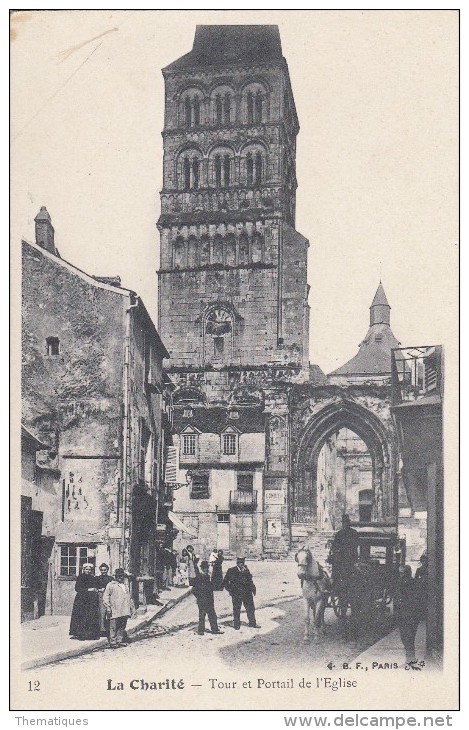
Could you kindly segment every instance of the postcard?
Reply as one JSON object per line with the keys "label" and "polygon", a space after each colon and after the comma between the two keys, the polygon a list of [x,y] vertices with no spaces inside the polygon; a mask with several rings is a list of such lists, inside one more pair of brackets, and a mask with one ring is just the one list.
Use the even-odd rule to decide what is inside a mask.
{"label": "postcard", "polygon": [[11,12],[11,228],[13,356],[12,445],[11,707],[16,710],[428,710],[457,710],[459,701],[458,566],[458,10],[210,11],[30,10]]}

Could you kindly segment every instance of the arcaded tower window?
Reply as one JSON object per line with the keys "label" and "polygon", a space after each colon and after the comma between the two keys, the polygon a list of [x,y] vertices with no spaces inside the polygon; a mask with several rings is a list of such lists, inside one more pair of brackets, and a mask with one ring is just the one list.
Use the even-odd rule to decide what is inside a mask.
{"label": "arcaded tower window", "polygon": [[256,92],[249,91],[247,95],[247,120],[249,124],[262,122],[263,118],[263,97],[262,92],[259,90]]}
{"label": "arcaded tower window", "polygon": [[224,94],[217,94],[215,102],[215,118],[216,124],[221,125],[229,125],[231,121],[231,95],[228,93]]}
{"label": "arcaded tower window", "polygon": [[210,152],[209,159],[209,185],[219,188],[227,188],[234,184],[234,152],[229,146],[220,146]]}
{"label": "arcaded tower window", "polygon": [[234,91],[229,85],[222,85],[214,89],[211,93],[211,114],[212,122],[218,126],[225,126],[229,125],[234,121],[235,113]]}
{"label": "arcaded tower window", "polygon": [[202,99],[198,91],[189,91],[184,95],[180,109],[180,117],[184,126],[189,128],[192,127],[199,127],[202,123]]}
{"label": "arcaded tower window", "polygon": [[188,150],[179,157],[178,165],[179,187],[184,190],[194,190],[199,189],[200,185],[201,161],[201,154],[197,151],[192,151]]}
{"label": "arcaded tower window", "polygon": [[230,183],[231,171],[231,165],[230,156],[227,154],[223,155],[215,155],[215,183],[216,187],[229,187]]}
{"label": "arcaded tower window", "polygon": [[247,185],[250,186],[256,186],[261,184],[262,180],[262,155],[260,151],[256,152],[248,152],[246,156],[246,163]]}
{"label": "arcaded tower window", "polygon": [[251,83],[245,89],[243,93],[243,112],[242,112],[244,123],[251,124],[258,124],[267,121],[267,101],[268,97],[267,92],[263,85],[259,83]]}

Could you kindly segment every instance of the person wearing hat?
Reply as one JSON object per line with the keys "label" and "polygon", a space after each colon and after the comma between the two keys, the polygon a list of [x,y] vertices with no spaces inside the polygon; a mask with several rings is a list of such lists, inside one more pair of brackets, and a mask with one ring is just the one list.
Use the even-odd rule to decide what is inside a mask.
{"label": "person wearing hat", "polygon": [[212,634],[219,634],[224,633],[219,630],[217,617],[214,606],[214,595],[209,573],[209,563],[205,560],[200,563],[200,569],[194,580],[193,587],[193,594],[196,598],[199,612],[198,631],[199,636],[205,634],[205,617],[208,616]]}
{"label": "person wearing hat", "polygon": [[117,648],[123,645],[124,641],[126,627],[128,618],[132,615],[132,601],[128,586],[125,581],[126,574],[122,568],[116,568],[114,579],[106,586],[103,596],[103,604],[106,610],[106,616],[109,620],[109,643],[111,648]]}
{"label": "person wearing hat", "polygon": [[253,581],[252,576],[245,564],[245,556],[239,555],[236,562],[236,566],[229,569],[226,574],[224,579],[222,585],[231,594],[233,609],[233,625],[236,630],[240,630],[240,615],[242,604],[245,607],[250,628],[260,628],[256,622],[254,602],[253,598],[256,594],[256,588]]}
{"label": "person wearing hat", "polygon": [[328,561],[332,566],[332,582],[342,590],[349,584],[350,578],[355,573],[355,566],[358,560],[359,550],[359,536],[357,531],[351,527],[351,521],[348,514],[343,514],[342,519],[342,528],[335,535],[331,547],[331,552]]}

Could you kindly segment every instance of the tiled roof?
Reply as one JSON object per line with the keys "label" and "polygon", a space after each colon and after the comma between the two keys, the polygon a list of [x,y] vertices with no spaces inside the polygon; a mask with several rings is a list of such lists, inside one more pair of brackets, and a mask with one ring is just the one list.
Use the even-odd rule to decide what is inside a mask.
{"label": "tiled roof", "polygon": [[[174,414],[174,429],[178,434],[188,426],[191,426],[203,433],[212,433],[221,434],[227,426],[232,426],[242,433],[257,433],[264,432],[265,428],[265,416],[262,408],[251,408],[236,406],[238,407],[229,408],[217,406],[209,407],[196,407],[187,405],[185,409],[175,409]],[[229,413],[236,410],[240,416],[237,418],[229,418]],[[193,415],[185,417],[183,412],[190,409]]]}
{"label": "tiled roof", "polygon": [[370,327],[364,340],[360,345],[358,353],[350,360],[329,375],[363,375],[368,374],[372,375],[387,374],[391,373],[391,349],[399,346],[399,342],[395,337],[389,325],[381,323]]}
{"label": "tiled roof", "polygon": [[167,66],[165,70],[175,70],[200,67],[211,67],[220,65],[262,63],[282,60],[282,49],[278,25],[199,25],[196,29],[193,47],[191,51]]}

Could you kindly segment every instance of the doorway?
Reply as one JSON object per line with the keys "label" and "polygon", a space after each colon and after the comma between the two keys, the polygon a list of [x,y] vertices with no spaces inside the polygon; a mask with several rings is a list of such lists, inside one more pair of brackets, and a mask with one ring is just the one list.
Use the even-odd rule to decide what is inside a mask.
{"label": "doorway", "polygon": [[230,513],[217,513],[217,549],[219,550],[228,551],[230,546]]}

